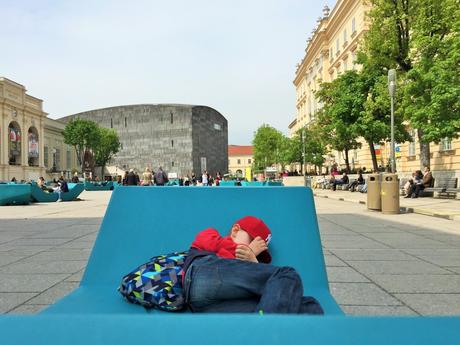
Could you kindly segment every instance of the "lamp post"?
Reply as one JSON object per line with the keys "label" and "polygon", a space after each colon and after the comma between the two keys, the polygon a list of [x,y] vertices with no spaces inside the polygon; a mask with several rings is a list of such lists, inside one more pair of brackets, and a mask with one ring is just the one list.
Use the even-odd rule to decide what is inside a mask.
{"label": "lamp post", "polygon": [[391,172],[394,173],[396,172],[395,149],[394,134],[394,100],[396,89],[396,69],[392,69],[388,71],[388,88],[390,96],[391,102]]}
{"label": "lamp post", "polygon": [[301,133],[302,147],[302,162],[303,166],[304,182],[304,186],[307,186],[306,166],[305,163],[305,131],[303,128]]}

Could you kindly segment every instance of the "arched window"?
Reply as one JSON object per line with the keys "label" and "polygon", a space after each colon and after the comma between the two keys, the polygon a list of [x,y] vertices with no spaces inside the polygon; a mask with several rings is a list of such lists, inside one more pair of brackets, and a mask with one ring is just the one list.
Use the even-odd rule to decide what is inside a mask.
{"label": "arched window", "polygon": [[39,137],[37,129],[34,127],[30,127],[28,131],[28,162],[29,166],[39,166]]}
{"label": "arched window", "polygon": [[8,130],[9,134],[9,138],[8,142],[9,146],[9,165],[21,165],[21,140],[22,142],[20,126],[17,122],[14,121],[9,124]]}

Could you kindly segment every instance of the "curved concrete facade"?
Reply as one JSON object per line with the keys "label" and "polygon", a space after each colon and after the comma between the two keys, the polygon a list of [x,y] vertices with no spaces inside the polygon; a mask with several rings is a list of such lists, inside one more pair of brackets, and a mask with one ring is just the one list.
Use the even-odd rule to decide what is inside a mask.
{"label": "curved concrete facade", "polygon": [[168,104],[141,104],[112,107],[83,112],[65,117],[59,120],[68,121],[74,118],[80,118],[94,121],[103,127],[112,128],[118,133],[122,147],[120,151],[110,164],[122,169],[134,168],[141,172],[148,166],[155,170],[161,165],[166,172],[174,172],[184,176],[193,172],[198,175],[204,170],[214,174],[218,171],[223,173],[228,171],[228,132],[227,119],[214,109],[206,106]]}

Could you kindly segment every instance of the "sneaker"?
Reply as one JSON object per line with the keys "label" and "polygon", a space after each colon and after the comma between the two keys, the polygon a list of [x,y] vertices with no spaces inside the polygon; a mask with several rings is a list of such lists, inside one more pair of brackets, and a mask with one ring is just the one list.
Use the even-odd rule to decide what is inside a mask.
{"label": "sneaker", "polygon": [[62,202],[62,199],[59,199],[55,202]]}

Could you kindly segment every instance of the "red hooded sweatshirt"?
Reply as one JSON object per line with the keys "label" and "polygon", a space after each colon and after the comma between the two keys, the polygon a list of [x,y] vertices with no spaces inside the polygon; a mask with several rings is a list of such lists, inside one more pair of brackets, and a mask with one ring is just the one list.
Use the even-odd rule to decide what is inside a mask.
{"label": "red hooded sweatshirt", "polygon": [[235,259],[235,252],[237,245],[230,236],[222,237],[216,229],[212,228],[209,228],[198,233],[195,239],[191,245],[191,247],[199,250],[213,252],[218,256],[224,258]]}

